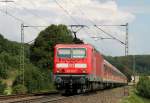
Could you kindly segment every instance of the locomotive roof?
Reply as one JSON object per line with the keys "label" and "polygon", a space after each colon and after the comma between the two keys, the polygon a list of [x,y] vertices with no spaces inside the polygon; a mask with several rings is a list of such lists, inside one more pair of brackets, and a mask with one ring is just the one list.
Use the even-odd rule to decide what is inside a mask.
{"label": "locomotive roof", "polygon": [[89,44],[58,44],[54,47],[58,48],[61,47],[59,48],[64,47],[84,47],[93,48],[93,46]]}

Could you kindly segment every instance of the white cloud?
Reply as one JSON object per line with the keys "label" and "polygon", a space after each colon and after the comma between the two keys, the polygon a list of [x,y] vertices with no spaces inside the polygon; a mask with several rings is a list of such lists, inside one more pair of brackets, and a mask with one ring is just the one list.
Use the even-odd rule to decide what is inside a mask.
{"label": "white cloud", "polygon": [[[111,0],[57,0],[69,13],[79,23],[82,24],[92,25],[91,21],[95,23],[96,24],[124,24],[127,22],[131,22],[133,21],[135,17],[132,13],[125,11],[120,11],[116,2]],[[26,0],[15,0],[15,5],[14,3],[10,3],[8,8],[8,12],[17,17],[22,19],[26,22],[31,25],[41,25],[60,24],[60,23],[67,24],[76,24],[54,1],[54,0]],[[19,41],[19,39],[18,35],[20,35],[20,22],[14,20],[1,13],[0,14],[0,23],[1,21],[0,28],[0,32],[6,36],[8,38],[12,40]],[[83,38],[88,41],[89,38],[92,43],[92,44],[97,45],[96,42],[91,40],[87,34],[85,33],[89,33],[88,35],[93,36],[99,35],[98,33],[102,34],[102,32],[99,32],[99,30],[92,28],[86,32],[82,31],[80,33],[82,34],[81,38]],[[37,31],[31,28],[29,30],[29,28],[25,30],[26,35],[27,33],[25,41],[29,41],[35,38],[36,37],[39,30]],[[121,38],[123,41],[123,35],[119,35],[124,33],[125,32],[117,28],[111,29],[113,28],[109,28],[103,27],[103,29],[111,33],[117,34],[117,37]],[[4,6],[0,9],[4,10],[6,9],[2,9],[6,6],[2,5]],[[3,22],[5,21],[11,21],[9,22]],[[40,30],[44,28],[39,28]],[[95,33],[92,32],[94,31]]]}

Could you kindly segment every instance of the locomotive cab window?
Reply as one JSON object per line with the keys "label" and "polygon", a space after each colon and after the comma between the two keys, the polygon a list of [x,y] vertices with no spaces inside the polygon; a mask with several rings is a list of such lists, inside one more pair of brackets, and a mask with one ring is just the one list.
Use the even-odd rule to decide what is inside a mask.
{"label": "locomotive cab window", "polygon": [[84,48],[73,48],[72,51],[72,57],[75,58],[85,58],[86,54],[86,49]]}
{"label": "locomotive cab window", "polygon": [[57,54],[58,57],[61,58],[85,58],[86,56],[86,49],[84,48],[59,48]]}
{"label": "locomotive cab window", "polygon": [[69,48],[61,48],[57,50],[59,51],[57,53],[58,57],[63,58],[71,58],[71,49]]}

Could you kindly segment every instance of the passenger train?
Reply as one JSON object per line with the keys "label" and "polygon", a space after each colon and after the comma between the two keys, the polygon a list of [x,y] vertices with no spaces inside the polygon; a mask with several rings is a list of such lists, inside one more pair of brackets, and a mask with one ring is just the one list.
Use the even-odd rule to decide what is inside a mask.
{"label": "passenger train", "polygon": [[62,93],[84,93],[84,92],[93,90],[102,89],[109,87],[112,87],[119,86],[127,84],[127,77],[122,73],[115,67],[103,58],[102,54],[95,49],[92,45],[88,44],[57,44],[54,49],[54,65],[53,72],[54,80],[57,90],[58,90]]}

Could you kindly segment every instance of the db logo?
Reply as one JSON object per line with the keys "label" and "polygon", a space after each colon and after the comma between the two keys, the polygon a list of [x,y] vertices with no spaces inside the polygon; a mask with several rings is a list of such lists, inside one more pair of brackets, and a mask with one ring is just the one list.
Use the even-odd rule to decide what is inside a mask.
{"label": "db logo", "polygon": [[71,68],[74,68],[75,67],[74,64],[69,64],[70,69]]}

